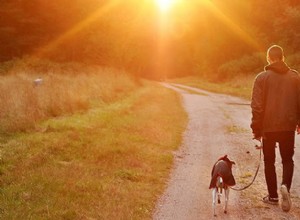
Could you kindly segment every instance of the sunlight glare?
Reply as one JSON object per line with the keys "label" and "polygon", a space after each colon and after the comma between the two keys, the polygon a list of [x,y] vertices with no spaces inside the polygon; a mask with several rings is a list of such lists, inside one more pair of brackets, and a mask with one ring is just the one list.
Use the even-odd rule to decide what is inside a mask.
{"label": "sunlight glare", "polygon": [[157,4],[162,12],[165,12],[169,10],[174,2],[174,0],[156,0]]}

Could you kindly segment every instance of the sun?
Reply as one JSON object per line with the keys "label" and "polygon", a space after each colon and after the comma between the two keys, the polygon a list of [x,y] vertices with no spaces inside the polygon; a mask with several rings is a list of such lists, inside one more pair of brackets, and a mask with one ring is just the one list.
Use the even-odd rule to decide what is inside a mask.
{"label": "sun", "polygon": [[173,4],[174,2],[174,0],[156,0],[156,2],[162,12],[165,12],[169,10]]}

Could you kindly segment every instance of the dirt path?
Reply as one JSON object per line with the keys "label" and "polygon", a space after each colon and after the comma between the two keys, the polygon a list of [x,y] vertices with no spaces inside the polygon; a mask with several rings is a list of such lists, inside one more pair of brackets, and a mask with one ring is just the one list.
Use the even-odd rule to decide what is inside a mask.
{"label": "dirt path", "polygon": [[[261,198],[267,194],[264,178],[263,167],[263,163],[257,178],[253,185],[245,191],[239,192],[230,190],[230,197],[228,214],[223,214],[223,204],[217,206],[217,217],[213,217],[212,212],[212,197],[211,192],[208,188],[212,166],[219,157],[226,154],[237,163],[233,168],[233,172],[238,186],[243,186],[251,181],[258,163],[259,155],[259,151],[255,150],[253,146],[251,131],[249,126],[251,114],[249,102],[235,97],[211,93],[205,91],[184,86],[179,87],[174,84],[162,84],[177,91],[182,95],[184,107],[189,115],[189,123],[183,138],[183,142],[182,146],[175,154],[176,158],[174,168],[171,174],[169,182],[164,194],[159,200],[152,218],[158,220],[178,220],[223,219],[261,219],[266,220],[281,219],[300,219],[300,177],[299,173],[300,155],[299,144],[300,146],[300,136],[296,138],[295,173],[291,194],[292,194],[293,207],[289,213],[282,212],[280,206],[273,206],[262,203]],[[278,175],[282,172],[278,167]],[[280,175],[277,180],[282,180]],[[279,158],[277,163],[280,163]]]}

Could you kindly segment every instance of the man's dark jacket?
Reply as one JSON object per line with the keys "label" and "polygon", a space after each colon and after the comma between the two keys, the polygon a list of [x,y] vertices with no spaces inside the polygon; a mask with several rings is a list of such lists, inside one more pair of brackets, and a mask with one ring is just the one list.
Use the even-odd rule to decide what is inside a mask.
{"label": "man's dark jacket", "polygon": [[300,125],[300,76],[295,70],[291,70],[284,61],[278,61],[265,67],[265,71],[258,74],[255,80],[253,88],[251,105],[252,111],[252,121],[251,126],[254,136],[257,137],[263,136],[264,132],[293,131],[296,129],[296,125]]}

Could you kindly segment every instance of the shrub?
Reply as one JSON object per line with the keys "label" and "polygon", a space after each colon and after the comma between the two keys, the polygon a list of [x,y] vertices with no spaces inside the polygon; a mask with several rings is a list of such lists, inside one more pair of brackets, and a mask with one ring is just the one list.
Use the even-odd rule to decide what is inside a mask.
{"label": "shrub", "polygon": [[259,72],[265,64],[265,55],[260,53],[250,55],[246,55],[238,59],[230,61],[222,65],[218,68],[218,79],[222,81],[235,77],[237,75],[248,75],[250,74]]}
{"label": "shrub", "polygon": [[286,60],[286,61],[291,68],[296,70],[299,71],[300,71],[300,53],[297,53],[293,54],[287,57]]}

